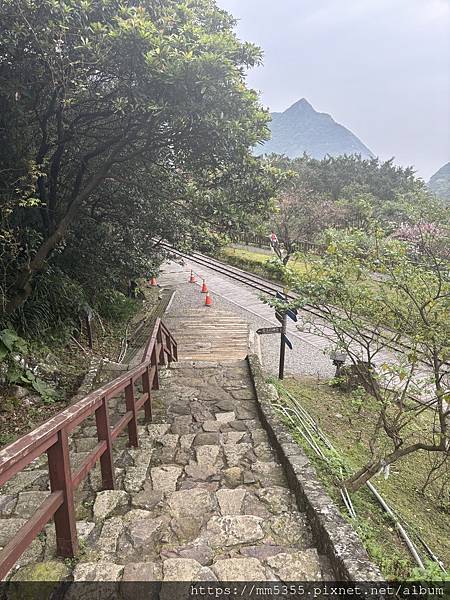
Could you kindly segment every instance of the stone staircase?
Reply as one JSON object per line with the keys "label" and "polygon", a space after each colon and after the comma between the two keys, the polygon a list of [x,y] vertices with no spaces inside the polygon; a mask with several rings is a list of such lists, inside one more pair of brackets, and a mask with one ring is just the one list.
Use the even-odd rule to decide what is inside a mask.
{"label": "stone staircase", "polygon": [[283,473],[257,417],[253,391],[246,361],[216,363],[186,362],[173,365],[165,374],[155,407],[155,422],[142,430],[142,447],[138,450],[123,450],[119,463],[124,470],[122,490],[98,492],[92,510],[93,529],[85,540],[85,552],[74,571],[74,580],[101,579],[114,568],[118,580],[148,579],[189,581],[240,580],[318,580],[331,577],[327,561],[316,553],[304,514],[298,510]]}
{"label": "stone staircase", "polygon": [[[161,371],[161,389],[153,395],[153,424],[139,426],[140,448],[127,448],[127,436],[121,436],[115,443],[116,490],[101,491],[101,477],[98,465],[77,492],[77,526],[80,542],[80,555],[70,564],[55,557],[55,537],[53,525],[49,524],[20,559],[11,577],[15,580],[30,578],[37,565],[47,564],[62,577],[72,577],[76,581],[263,581],[334,580],[328,561],[316,551],[305,515],[300,512],[258,417],[253,386],[245,356],[247,349],[246,326],[228,315],[217,313],[206,318],[194,312],[167,320],[179,342],[181,361]],[[25,519],[30,516],[48,493],[45,459],[40,458],[0,491],[0,547],[5,545]],[[72,468],[81,463],[88,450],[96,445],[95,428],[92,422],[86,422],[71,439]],[[116,421],[125,411],[124,398],[116,398],[111,403],[111,421]],[[208,345],[207,353],[201,344]]]}

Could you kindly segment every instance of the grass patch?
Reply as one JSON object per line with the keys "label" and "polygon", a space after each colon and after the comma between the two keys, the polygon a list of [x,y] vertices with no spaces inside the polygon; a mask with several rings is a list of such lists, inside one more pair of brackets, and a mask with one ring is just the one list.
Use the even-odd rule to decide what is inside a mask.
{"label": "grass patch", "polygon": [[[282,284],[279,277],[269,263],[269,260],[274,258],[276,255],[272,253],[271,255],[266,254],[241,248],[226,247],[221,249],[218,258],[227,263],[249,271],[273,281]],[[303,255],[303,258],[295,257],[289,260],[288,267],[297,275],[303,275],[307,272],[308,266],[307,255]],[[367,283],[372,287],[374,292],[378,291],[381,284],[376,275]]]}
{"label": "grass patch", "polygon": [[[275,256],[274,254],[270,255],[251,251],[245,249],[226,247],[222,249],[218,258],[230,264],[250,271],[256,274],[281,284],[281,282],[277,276],[268,264],[269,260]],[[290,268],[297,274],[303,274],[306,270],[306,263],[302,260],[293,258],[288,263]]]}
{"label": "grass patch", "polygon": [[[407,532],[412,536],[423,556],[426,556],[415,534],[422,538],[447,567],[450,563],[450,547],[448,543],[448,533],[450,529],[450,507],[448,503],[448,471],[445,485],[445,472],[440,480],[429,487],[424,494],[421,490],[430,468],[430,456],[424,452],[417,452],[392,465],[389,479],[376,477],[372,481],[389,505],[405,519]],[[283,385],[276,383],[282,397],[285,389],[298,399],[327,435],[347,466],[354,470],[363,465],[369,455],[366,444],[374,419],[375,411],[369,397],[361,406],[359,412],[352,402],[352,396],[329,386],[327,382],[309,378],[286,379]],[[357,529],[370,556],[380,567],[385,577],[389,579],[401,579],[409,577],[416,565],[403,542],[397,533],[391,519],[387,516],[367,489],[363,488],[351,497],[359,519],[352,523]],[[329,493],[346,514],[336,482],[336,478],[324,461],[319,459],[299,434],[293,431],[296,441],[305,449]],[[419,428],[424,426],[429,427],[429,421],[432,417],[430,412],[424,412],[415,426]]]}

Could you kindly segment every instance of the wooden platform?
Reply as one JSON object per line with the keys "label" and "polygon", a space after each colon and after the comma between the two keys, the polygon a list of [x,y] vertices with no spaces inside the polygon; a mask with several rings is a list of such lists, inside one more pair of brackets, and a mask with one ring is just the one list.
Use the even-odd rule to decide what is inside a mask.
{"label": "wooden platform", "polygon": [[220,362],[238,360],[246,357],[248,353],[248,341],[249,331],[248,324],[231,313],[223,311],[211,310],[205,307],[187,312],[182,316],[168,316],[164,320],[177,341],[179,360]]}

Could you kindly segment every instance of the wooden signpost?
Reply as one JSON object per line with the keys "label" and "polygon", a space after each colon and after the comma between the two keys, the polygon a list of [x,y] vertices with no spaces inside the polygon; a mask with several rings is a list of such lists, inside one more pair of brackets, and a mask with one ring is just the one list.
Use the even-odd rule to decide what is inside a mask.
{"label": "wooden signpost", "polygon": [[256,333],[260,335],[277,333],[281,333],[282,331],[282,327],[271,327],[269,328],[264,328],[258,329]]}
{"label": "wooden signpost", "polygon": [[[284,377],[285,354],[286,344],[292,351],[293,346],[286,334],[287,324],[287,318],[289,318],[296,322],[297,320],[297,310],[287,309],[285,310],[275,309],[275,318],[281,323],[281,327],[276,327],[262,328],[257,330],[256,333],[260,335],[280,333],[280,350],[279,373],[279,378],[281,381]],[[277,291],[277,298],[287,304],[286,298]]]}

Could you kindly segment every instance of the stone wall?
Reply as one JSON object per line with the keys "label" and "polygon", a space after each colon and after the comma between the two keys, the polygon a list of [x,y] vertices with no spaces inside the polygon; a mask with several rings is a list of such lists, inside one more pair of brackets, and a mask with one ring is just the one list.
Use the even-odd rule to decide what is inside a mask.
{"label": "stone wall", "polygon": [[266,382],[259,359],[256,355],[251,355],[247,358],[253,379],[261,421],[266,428],[270,439],[286,472],[290,486],[295,495],[300,509],[306,512],[318,550],[328,557],[336,574],[340,579],[348,581],[383,581],[380,570],[370,560],[359,537],[350,524],[346,522],[319,480],[315,471],[304,451],[294,440],[287,427],[281,422],[272,406],[272,402],[278,398],[275,388]]}

